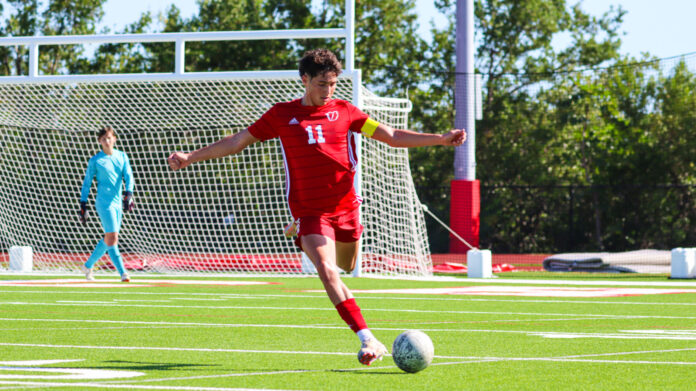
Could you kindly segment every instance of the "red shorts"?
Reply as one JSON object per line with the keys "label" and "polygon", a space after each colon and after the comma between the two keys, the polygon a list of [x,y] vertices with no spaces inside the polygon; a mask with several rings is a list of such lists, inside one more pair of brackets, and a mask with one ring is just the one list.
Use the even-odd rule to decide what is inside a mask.
{"label": "red shorts", "polygon": [[296,220],[297,228],[297,237],[295,241],[296,245],[301,248],[301,239],[302,235],[318,234],[339,242],[354,242],[358,240],[363,230],[363,226],[359,222],[359,207],[344,214],[335,216],[310,216],[302,217]]}

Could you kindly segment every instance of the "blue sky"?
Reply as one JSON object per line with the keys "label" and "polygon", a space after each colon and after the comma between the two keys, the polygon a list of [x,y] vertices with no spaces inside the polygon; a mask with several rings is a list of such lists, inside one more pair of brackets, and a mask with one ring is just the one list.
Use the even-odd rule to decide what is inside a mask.
{"label": "blue sky", "polygon": [[[619,5],[628,11],[624,21],[623,28],[626,33],[623,37],[623,53],[639,56],[641,52],[647,51],[658,57],[663,58],[696,51],[696,24],[693,19],[696,14],[696,1],[686,0],[661,0],[657,3],[653,0],[582,0],[582,6],[587,12],[598,16],[607,11],[610,5]],[[135,20],[135,16],[147,10],[157,13],[165,9],[169,4],[174,3],[182,10],[182,15],[189,16],[195,13],[197,9],[196,0],[108,0],[105,6],[104,26],[119,29],[126,24]],[[436,12],[432,0],[416,0],[422,35],[426,34],[431,20],[439,24],[444,23],[444,18]],[[568,3],[576,3],[573,0]]]}
{"label": "blue sky", "polygon": [[[598,16],[607,11],[611,5],[619,5],[628,12],[624,19],[623,28],[624,32],[622,52],[636,57],[646,51],[660,58],[665,58],[687,53],[696,52],[696,24],[694,20],[696,13],[696,1],[688,0],[611,0],[582,0],[582,7],[591,14]],[[134,21],[140,13],[149,10],[156,14],[165,9],[174,2],[182,11],[182,15],[188,17],[195,13],[198,7],[195,0],[107,0],[104,8],[105,16],[102,25],[109,27],[113,31],[121,30],[125,25]],[[437,24],[444,24],[444,17],[436,12],[433,0],[416,0],[421,34],[427,36],[431,19]],[[579,0],[569,0],[568,3],[574,4]]]}

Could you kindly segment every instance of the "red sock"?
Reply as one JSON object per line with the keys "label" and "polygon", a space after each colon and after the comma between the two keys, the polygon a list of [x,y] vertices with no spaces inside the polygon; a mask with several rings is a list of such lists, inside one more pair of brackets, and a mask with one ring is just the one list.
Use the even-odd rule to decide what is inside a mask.
{"label": "red sock", "polygon": [[341,317],[348,325],[353,331],[357,333],[360,330],[367,328],[367,325],[355,300],[351,298],[340,303],[336,305],[336,309]]}

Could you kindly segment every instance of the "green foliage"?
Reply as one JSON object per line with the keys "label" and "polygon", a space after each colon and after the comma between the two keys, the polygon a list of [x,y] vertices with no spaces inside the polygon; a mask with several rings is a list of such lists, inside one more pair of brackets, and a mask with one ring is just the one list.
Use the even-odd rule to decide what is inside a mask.
{"label": "green foliage", "polygon": [[[4,12],[9,12],[5,8],[8,6],[17,10],[17,13],[10,13],[0,26],[0,36],[31,36],[36,34],[38,30],[38,0],[8,0],[7,4],[0,2],[0,6]],[[26,74],[28,70],[28,49],[23,47],[8,47],[2,46],[0,49],[0,58],[2,58],[0,73],[2,75],[17,75]]]}
{"label": "green foliage", "polygon": [[[643,65],[636,65],[637,59],[619,56],[619,29],[625,11],[613,8],[599,18],[585,14],[579,6],[568,7],[565,1],[476,1],[477,40],[477,71],[485,76],[483,120],[477,122],[477,174],[486,189],[482,202],[481,243],[497,251],[510,252],[545,252],[581,250],[623,250],[649,246],[667,248],[694,240],[691,224],[695,215],[682,207],[694,203],[690,188],[668,192],[645,186],[636,194],[636,186],[665,183],[693,183],[693,171],[686,168],[695,162],[682,148],[693,148],[693,130],[688,125],[692,73],[683,64],[670,76],[661,75],[663,70],[647,56]],[[665,109],[672,107],[681,114],[667,117],[677,121],[665,124]],[[557,37],[571,37],[565,48],[554,41]],[[587,67],[606,67],[605,70],[586,72]],[[442,6],[451,13],[453,5],[442,1]],[[672,138],[660,135],[669,128]]]}
{"label": "green foliage", "polygon": [[[619,54],[624,9],[611,7],[601,16],[588,15],[581,6],[562,0],[476,0],[475,5],[476,71],[484,76],[483,119],[476,123],[477,174],[484,188],[481,235],[482,244],[497,251],[542,252],[577,249],[629,249],[646,246],[667,247],[694,243],[696,164],[696,76],[685,61],[668,68],[646,55],[638,60]],[[365,83],[376,92],[389,96],[407,97],[414,103],[410,127],[419,131],[444,132],[454,123],[455,0],[438,0],[433,3],[450,21],[439,29],[431,25],[432,38],[427,42],[419,35],[413,0],[362,0],[356,2],[356,67],[362,70]],[[328,28],[344,26],[344,0],[326,0],[318,4],[302,0],[200,0],[197,14],[185,19],[174,4],[162,15],[142,14],[123,33]],[[298,57],[307,49],[324,46],[344,57],[344,43],[338,40],[318,39],[232,42],[193,42],[186,45],[186,72],[267,69],[295,69]],[[89,57],[80,46],[45,47],[41,50],[40,69],[42,74],[138,72],[173,72],[174,44],[103,44]],[[0,10],[10,11],[0,25],[0,36],[92,34],[101,18],[104,0],[9,0],[0,4]],[[449,208],[449,184],[453,177],[453,152],[447,148],[411,149],[411,169],[421,200],[446,221]],[[0,47],[0,75],[27,74],[28,53],[26,47]],[[447,251],[447,234],[429,221],[434,252]],[[673,185],[668,189],[637,187],[650,184]]]}
{"label": "green foliage", "polygon": [[[103,16],[102,5],[107,0],[52,0],[45,4],[36,0],[7,0],[11,11],[0,29],[0,36],[67,35],[87,35],[96,33],[96,26]],[[70,73],[74,71],[74,64],[84,61],[84,56],[85,49],[79,45],[44,46],[40,52],[39,67],[40,74],[53,74]],[[0,75],[22,75],[28,73],[28,47],[0,47],[0,56],[3,60],[0,69]]]}

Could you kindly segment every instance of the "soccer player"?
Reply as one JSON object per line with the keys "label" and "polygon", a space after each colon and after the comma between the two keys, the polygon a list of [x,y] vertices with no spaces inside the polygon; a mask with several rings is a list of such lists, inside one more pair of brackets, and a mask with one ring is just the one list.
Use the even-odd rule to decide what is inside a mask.
{"label": "soccer player", "polygon": [[[134,181],[131,168],[127,154],[114,148],[116,141],[116,135],[114,129],[109,126],[104,126],[98,133],[98,141],[103,150],[90,158],[86,171],[81,192],[80,205],[80,219],[83,225],[87,223],[87,201],[93,180],[96,176],[97,184],[96,209],[100,218],[105,235],[103,239],[98,242],[91,256],[81,267],[87,280],[94,280],[92,267],[107,251],[123,282],[130,282],[130,278],[124,267],[121,255],[118,248],[118,235],[121,225],[123,212],[132,210],[134,204],[133,199]],[[122,185],[125,181],[125,193],[122,198]]]}
{"label": "soccer player", "polygon": [[353,137],[358,133],[394,147],[409,147],[439,145],[459,146],[466,140],[465,130],[452,130],[444,134],[419,133],[407,130],[397,130],[373,120],[349,102],[332,98],[341,70],[341,64],[333,53],[323,48],[307,52],[299,62],[299,72],[305,88],[304,97],[295,100],[276,104],[246,130],[227,136],[212,144],[189,153],[175,152],[169,156],[168,162],[172,170],[182,169],[195,162],[237,154],[252,143],[280,137],[286,165],[288,203],[294,222],[286,230],[286,235],[297,234],[295,242],[312,261],[330,299],[341,317],[357,335],[362,343],[357,357],[362,364],[369,365],[387,353],[385,346],[377,340],[368,327],[350,291],[340,278],[336,265],[347,272],[354,270],[358,249],[358,241],[363,229],[359,219],[360,196],[356,192],[353,182],[357,162]]}

